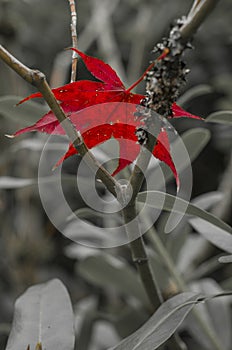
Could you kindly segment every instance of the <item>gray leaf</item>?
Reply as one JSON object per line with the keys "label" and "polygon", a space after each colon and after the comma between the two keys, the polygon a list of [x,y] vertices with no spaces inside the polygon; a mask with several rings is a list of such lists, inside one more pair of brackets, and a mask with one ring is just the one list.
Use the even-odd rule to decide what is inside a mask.
{"label": "gray leaf", "polygon": [[22,295],[16,300],[13,323],[7,345],[6,350],[17,350],[19,349],[26,350],[29,344],[31,349],[35,349],[37,343],[41,343],[43,349],[69,350],[73,350],[74,346],[74,337],[73,314],[72,308],[69,296],[65,287],[57,278],[46,283],[37,285],[31,287]]}
{"label": "gray leaf", "polygon": [[[146,192],[142,192],[138,194],[138,201],[146,203],[146,205],[150,206],[154,208],[160,209],[171,212],[175,212],[180,214],[197,216],[197,218],[201,218],[201,222],[209,223],[213,227],[220,229],[220,234],[223,230],[226,235],[227,235],[228,239],[232,241],[232,236],[230,235],[232,232],[232,228],[221,220],[212,214],[184,200],[180,198],[163,192],[157,191],[150,191]],[[196,220],[200,220],[195,218],[190,220],[190,223],[195,225],[194,228],[197,224]],[[227,251],[232,252],[232,247],[228,247]],[[206,238],[210,240],[210,231]],[[216,240],[214,238],[214,244],[216,244]]]}
{"label": "gray leaf", "polygon": [[218,259],[220,263],[232,263],[232,255],[227,255],[229,256],[222,256]]}
{"label": "gray leaf", "polygon": [[217,123],[223,124],[227,125],[232,126],[232,111],[218,111],[220,112],[215,112],[209,115],[205,120],[206,122]]}
{"label": "gray leaf", "polygon": [[171,298],[160,306],[156,313],[140,328],[134,333],[130,336],[125,339],[116,346],[110,350],[141,350],[156,349],[163,343],[172,335],[183,320],[193,307],[199,296],[199,294],[188,292],[177,295]]}
{"label": "gray leaf", "polygon": [[78,266],[78,270],[81,275],[90,282],[96,285],[104,288],[106,285],[111,286],[116,290],[121,293],[135,297],[146,305],[150,305],[144,289],[138,278],[136,272],[127,264],[123,261],[108,254],[103,254],[98,252],[95,256],[90,256],[83,260],[79,262]]}

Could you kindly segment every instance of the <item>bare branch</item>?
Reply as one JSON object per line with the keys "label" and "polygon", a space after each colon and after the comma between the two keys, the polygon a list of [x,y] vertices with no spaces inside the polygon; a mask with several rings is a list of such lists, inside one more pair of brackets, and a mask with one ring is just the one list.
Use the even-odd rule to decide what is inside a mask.
{"label": "bare branch", "polygon": [[[77,49],[78,48],[77,31],[76,29],[77,25],[77,16],[75,4],[75,0],[67,0],[69,1],[71,16],[71,23],[70,25],[71,29],[72,43],[72,47]],[[72,65],[71,78],[71,82],[74,82],[76,79],[77,64],[78,60],[78,56],[76,52],[74,51],[73,50],[72,57]]]}

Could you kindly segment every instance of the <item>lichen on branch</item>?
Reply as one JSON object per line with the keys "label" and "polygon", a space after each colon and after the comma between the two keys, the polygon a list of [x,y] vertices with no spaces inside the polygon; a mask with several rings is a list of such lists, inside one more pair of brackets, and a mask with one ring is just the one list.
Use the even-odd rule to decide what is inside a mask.
{"label": "lichen on branch", "polygon": [[168,37],[163,38],[161,42],[155,45],[153,52],[161,54],[165,51],[168,52],[163,59],[156,62],[152,69],[148,72],[145,78],[146,82],[146,97],[142,102],[142,106],[150,108],[163,117],[172,117],[173,115],[172,106],[179,96],[181,87],[186,83],[186,76],[189,71],[186,67],[186,65],[182,58],[182,55],[187,48],[191,48],[190,40],[183,42],[181,36],[180,29],[186,21],[185,17],[183,17],[176,21],[170,32]]}

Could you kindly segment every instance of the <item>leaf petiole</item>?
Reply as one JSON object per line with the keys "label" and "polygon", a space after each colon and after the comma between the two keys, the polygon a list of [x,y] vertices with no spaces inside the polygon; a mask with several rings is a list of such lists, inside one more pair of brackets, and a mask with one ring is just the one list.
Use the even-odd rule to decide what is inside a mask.
{"label": "leaf petiole", "polygon": [[158,61],[166,57],[170,50],[167,48],[165,48],[160,56],[148,66],[148,67],[138,80],[129,87],[126,91],[126,93],[128,93],[132,90],[144,79],[147,74],[155,65]]}

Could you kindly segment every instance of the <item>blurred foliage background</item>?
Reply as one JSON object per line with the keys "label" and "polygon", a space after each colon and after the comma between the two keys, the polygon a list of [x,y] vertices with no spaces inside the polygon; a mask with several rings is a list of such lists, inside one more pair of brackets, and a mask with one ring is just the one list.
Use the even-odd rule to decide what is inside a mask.
{"label": "blurred foliage background", "polygon": [[[111,285],[102,285],[88,277],[88,266],[92,267],[90,257],[96,256],[96,251],[88,251],[83,247],[75,247],[57,231],[49,221],[41,205],[36,182],[31,181],[21,182],[20,179],[36,179],[39,159],[45,136],[30,133],[15,140],[9,140],[3,135],[12,133],[19,128],[35,121],[43,114],[45,106],[41,103],[21,111],[13,106],[20,98],[34,92],[32,88],[0,61],[0,117],[1,121],[0,156],[0,218],[1,222],[0,241],[0,349],[4,349],[11,322],[15,298],[32,284],[42,282],[54,277],[60,277],[68,288],[77,314],[77,330],[86,327],[82,334],[93,334],[91,342],[82,335],[83,349],[99,350],[105,348],[138,327],[148,317],[145,310],[129,301],[130,308],[125,302],[125,296],[117,293]],[[193,1],[187,0],[86,0],[77,2],[78,22],[78,41],[79,49],[100,58],[112,65],[124,81],[126,86],[135,81],[145,69],[152,56],[151,51],[154,45],[167,33],[173,20],[187,13]],[[67,0],[0,0],[0,42],[20,60],[32,68],[37,68],[45,73],[52,87],[56,87],[69,82],[71,54],[63,49],[71,46],[69,5]],[[205,117],[218,110],[232,110],[232,55],[231,0],[222,0],[218,5],[214,12],[205,22],[195,37],[193,50],[189,50],[185,58],[188,66],[191,70],[180,101],[184,108],[193,113]],[[219,124],[208,124],[207,128],[211,131],[211,140],[193,164],[193,197],[220,189],[225,198],[213,207],[215,213],[231,224],[231,196],[232,192],[231,179],[232,160],[231,151],[232,141],[230,127]],[[192,277],[193,281],[206,277],[218,285],[232,287],[230,265],[219,265],[216,258],[220,252],[207,243],[201,241],[200,247],[195,249],[190,272],[182,268],[182,273],[188,275],[197,269],[199,273]],[[193,127],[205,127],[201,122],[189,120],[175,121],[175,128],[181,133]],[[120,256],[130,261],[130,253],[126,246],[117,249],[107,250],[105,254]],[[80,196],[66,185],[70,200],[77,210],[83,206]],[[83,64],[78,62],[78,79],[90,78],[88,74],[83,68]],[[68,174],[75,173],[74,161],[68,161],[64,167]],[[137,91],[143,94],[145,85],[141,84]],[[115,315],[114,326],[109,321],[110,315]],[[130,324],[132,329],[125,329],[124,324]],[[104,317],[100,317],[96,311],[100,310]],[[166,237],[164,244],[171,246]],[[179,243],[178,252],[184,247]],[[119,313],[120,307],[124,313]],[[105,338],[101,336],[103,331]]]}

